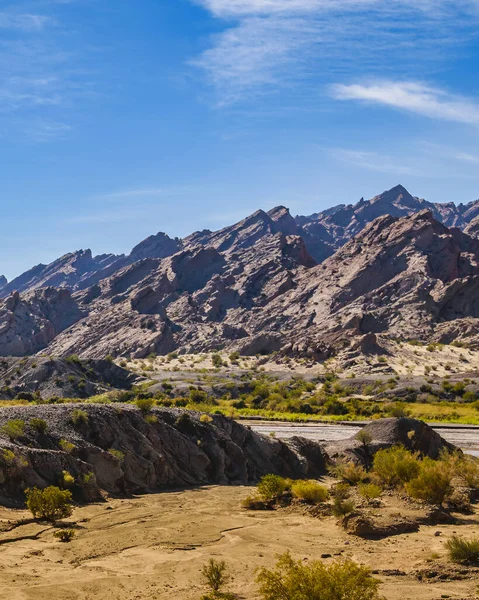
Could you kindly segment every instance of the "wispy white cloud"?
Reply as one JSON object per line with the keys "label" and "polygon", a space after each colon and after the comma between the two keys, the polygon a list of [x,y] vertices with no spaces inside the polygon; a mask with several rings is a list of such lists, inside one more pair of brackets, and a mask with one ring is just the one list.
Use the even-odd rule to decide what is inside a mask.
{"label": "wispy white cloud", "polygon": [[403,68],[405,72],[429,61],[435,62],[449,52],[454,53],[458,44],[472,34],[479,15],[477,0],[191,0],[207,9],[214,17],[225,21],[225,30],[212,37],[211,44],[193,63],[204,71],[216,90],[219,104],[228,104],[281,87],[297,85],[298,80],[336,74],[350,74],[361,67],[371,73]]}
{"label": "wispy white cloud", "polygon": [[381,81],[376,83],[366,84],[355,84],[347,85],[339,84],[332,87],[332,93],[335,98],[341,100],[357,100],[369,103],[382,105],[411,112],[434,119],[452,121],[461,123],[479,125],[479,103],[418,82],[407,82]]}
{"label": "wispy white cloud", "polygon": [[0,13],[0,29],[5,29],[16,30],[26,32],[34,32],[43,30],[48,25],[54,21],[49,16],[40,14],[26,13],[10,11],[4,11]]}
{"label": "wispy white cloud", "polygon": [[160,198],[178,196],[182,196],[192,191],[198,191],[198,188],[195,188],[187,186],[175,186],[171,187],[142,188],[122,190],[96,196],[95,199],[102,200],[116,201],[127,200],[125,201],[141,198]]}
{"label": "wispy white cloud", "polygon": [[334,159],[365,169],[377,172],[402,175],[416,176],[420,174],[413,168],[406,165],[398,164],[398,160],[388,156],[375,152],[352,150],[338,148],[330,149],[330,154]]}

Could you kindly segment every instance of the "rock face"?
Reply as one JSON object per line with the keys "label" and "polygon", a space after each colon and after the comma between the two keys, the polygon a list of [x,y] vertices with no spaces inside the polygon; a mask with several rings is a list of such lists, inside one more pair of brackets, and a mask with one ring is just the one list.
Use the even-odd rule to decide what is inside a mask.
{"label": "rock face", "polygon": [[44,348],[62,331],[80,319],[84,315],[67,289],[43,288],[21,296],[16,292],[12,293],[9,297],[0,302],[0,342],[1,354],[7,356],[20,356],[33,354]]}
{"label": "rock face", "polygon": [[18,397],[29,400],[41,399],[48,400],[55,397],[62,398],[85,398],[116,390],[130,390],[134,384],[141,383],[143,379],[107,360],[81,360],[73,356],[66,359],[59,359],[41,356],[28,358],[8,358],[0,359],[0,399],[8,400]]}
{"label": "rock face", "polygon": [[159,233],[136,246],[128,256],[93,257],[89,251],[75,252],[47,266],[40,265],[0,289],[0,295],[16,287],[30,291],[12,294],[0,303],[0,355],[32,354],[47,347],[47,352],[60,356],[74,354],[101,359],[108,355],[142,358],[153,352],[165,354],[175,350],[194,352],[224,349],[250,354],[278,352],[322,360],[348,345],[352,354],[360,352],[381,353],[380,336],[448,342],[458,339],[479,344],[479,240],[458,228],[474,233],[479,201],[464,205],[436,205],[414,197],[400,186],[372,199],[353,206],[342,205],[310,217],[293,218],[284,206],[257,212],[238,223],[217,232],[200,231],[180,241]]}
{"label": "rock face", "polygon": [[[24,436],[12,443],[4,433],[0,433],[0,447],[14,453],[9,460],[3,452],[0,459],[0,503],[22,502],[24,487],[58,485],[65,470],[75,477],[76,484],[73,490],[77,498],[92,500],[100,498],[100,491],[118,495],[147,492],[171,487],[213,484],[245,484],[256,481],[264,474],[275,473],[288,477],[319,477],[325,474],[325,454],[318,445],[305,440],[291,445],[259,434],[222,416],[215,415],[211,423],[200,422],[199,414],[177,410],[153,409],[151,414],[157,417],[157,422],[146,422],[143,414],[134,405],[70,405],[14,407],[0,410],[0,428],[10,419],[21,419],[26,423]],[[34,417],[47,421],[47,430],[43,434],[28,424]],[[74,423],[74,411],[80,409],[87,415],[81,422]],[[60,440],[66,440],[75,446],[66,451]],[[111,449],[118,451],[115,457]]]}

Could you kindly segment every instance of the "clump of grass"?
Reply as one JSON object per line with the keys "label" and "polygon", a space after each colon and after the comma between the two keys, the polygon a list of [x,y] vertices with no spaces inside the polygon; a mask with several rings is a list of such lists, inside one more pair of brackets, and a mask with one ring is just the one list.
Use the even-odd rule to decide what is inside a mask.
{"label": "clump of grass", "polygon": [[466,564],[479,564],[479,538],[475,538],[470,540],[465,540],[457,536],[454,536],[446,542],[446,548],[448,551],[450,559],[454,562]]}
{"label": "clump of grass", "polygon": [[41,434],[45,434],[48,429],[48,425],[46,421],[44,419],[38,418],[32,418],[29,422],[29,426],[34,430]]}
{"label": "clump of grass", "polygon": [[111,447],[108,451],[108,453],[114,457],[121,463],[122,463],[125,457],[125,455],[122,451],[112,448]]}
{"label": "clump of grass", "polygon": [[60,448],[65,452],[70,454],[76,447],[75,444],[72,443],[65,439],[60,439],[59,444]]}

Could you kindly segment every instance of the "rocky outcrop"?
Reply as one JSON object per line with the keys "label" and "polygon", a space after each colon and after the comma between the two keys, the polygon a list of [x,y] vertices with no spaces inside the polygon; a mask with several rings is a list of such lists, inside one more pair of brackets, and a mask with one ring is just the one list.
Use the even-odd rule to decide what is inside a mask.
{"label": "rocky outcrop", "polygon": [[20,356],[33,354],[44,348],[61,332],[80,319],[84,315],[67,289],[43,288],[22,296],[17,292],[12,293],[9,297],[0,302],[0,342],[1,354],[5,356]]}
{"label": "rocky outcrop", "polygon": [[450,452],[456,450],[455,446],[445,440],[427,424],[419,420],[403,417],[405,418],[392,418],[375,421],[364,427],[362,431],[370,436],[371,441],[365,446],[354,436],[346,440],[332,443],[325,446],[327,452],[332,460],[345,459],[370,465],[373,456],[378,450],[393,446],[400,445],[413,452],[418,452],[422,455],[436,460],[443,451]]}
{"label": "rocky outcrop", "polygon": [[[250,429],[219,415],[214,415],[211,422],[201,422],[199,414],[171,409],[153,409],[146,420],[145,415],[133,405],[74,405],[14,407],[0,410],[0,429],[10,419],[21,419],[25,424],[25,434],[12,443],[4,433],[0,433],[0,447],[10,453],[0,453],[0,503],[22,501],[24,487],[58,485],[67,470],[75,479],[74,492],[77,498],[98,499],[103,492],[116,495],[147,492],[169,488],[210,484],[245,484],[257,481],[263,474],[274,473],[293,478],[318,477],[326,473],[323,452],[313,442],[297,441],[290,445],[282,441],[254,433]],[[32,423],[33,418],[43,418],[47,424],[46,432],[39,431]],[[75,421],[74,410],[83,410],[82,419]]]}
{"label": "rocky outcrop", "polygon": [[66,359],[59,359],[51,357],[40,356],[28,358],[6,358],[0,359],[0,399],[10,400],[16,398],[28,400],[50,400],[54,398],[85,398],[117,390],[130,390],[134,384],[141,383],[144,379],[121,367],[108,360],[81,360],[77,357],[71,356]]}

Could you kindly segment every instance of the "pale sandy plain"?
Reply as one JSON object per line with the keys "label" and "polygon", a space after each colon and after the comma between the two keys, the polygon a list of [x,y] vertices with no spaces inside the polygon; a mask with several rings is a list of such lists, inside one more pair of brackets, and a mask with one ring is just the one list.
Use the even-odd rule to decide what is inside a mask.
{"label": "pale sandy plain", "polygon": [[[418,533],[372,541],[350,536],[338,526],[334,517],[318,518],[290,509],[273,512],[255,512],[243,510],[240,505],[242,499],[251,493],[251,487],[210,487],[185,491],[160,493],[127,499],[117,499],[76,509],[71,520],[77,528],[76,537],[67,545],[55,540],[51,526],[31,522],[15,527],[17,520],[30,517],[27,512],[0,508],[0,598],[11,600],[164,600],[198,600],[205,591],[201,584],[200,569],[210,557],[226,560],[234,577],[228,589],[244,600],[259,599],[255,583],[255,570],[262,566],[272,566],[278,553],[290,550],[293,556],[306,560],[318,559],[323,554],[331,554],[330,562],[339,556],[348,557],[382,571],[403,571],[401,575],[379,574],[382,594],[389,600],[474,599],[479,581],[468,578],[463,580],[419,582],[414,572],[426,568],[441,570],[450,568],[444,548],[445,541],[455,532],[468,537],[479,536],[479,513],[465,517],[461,525],[422,526]],[[396,500],[385,497],[386,506]]]}

